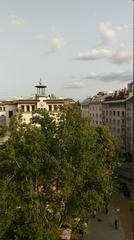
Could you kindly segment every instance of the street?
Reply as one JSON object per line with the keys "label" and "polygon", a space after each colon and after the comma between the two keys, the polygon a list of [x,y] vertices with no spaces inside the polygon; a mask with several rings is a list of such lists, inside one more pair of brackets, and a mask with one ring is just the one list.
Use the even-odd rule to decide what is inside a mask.
{"label": "street", "polygon": [[[131,238],[132,221],[132,212],[130,210],[130,199],[126,197],[122,194],[119,192],[115,192],[117,193],[114,193],[113,197],[111,203],[112,201],[112,205],[116,212],[117,212],[119,219],[120,217],[121,224],[123,228],[125,235],[125,240],[130,240]],[[121,209],[120,210],[118,213],[117,210],[117,209]]]}
{"label": "street", "polygon": [[[119,192],[115,192],[117,193],[114,193],[110,204],[108,208],[108,214],[107,214],[102,211],[103,212],[98,212],[96,218],[94,219],[90,219],[89,223],[88,236],[84,239],[91,240],[105,240],[109,239],[120,240],[133,240],[131,232],[132,224],[132,213],[129,208],[130,204],[129,199]],[[115,229],[114,222],[116,218],[118,221],[118,229]]]}

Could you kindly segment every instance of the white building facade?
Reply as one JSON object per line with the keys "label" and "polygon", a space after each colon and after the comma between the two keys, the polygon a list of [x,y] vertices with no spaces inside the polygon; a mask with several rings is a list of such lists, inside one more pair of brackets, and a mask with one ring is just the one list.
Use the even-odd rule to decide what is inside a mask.
{"label": "white building facade", "polygon": [[25,123],[29,123],[32,117],[34,112],[38,109],[47,110],[52,117],[54,117],[58,122],[58,115],[60,108],[65,104],[72,103],[75,101],[71,99],[69,99],[59,98],[52,95],[46,96],[45,91],[46,86],[42,84],[41,80],[37,86],[36,85],[37,92],[35,96],[30,98],[24,99],[22,97],[14,100],[8,101],[4,101],[0,103],[0,116],[5,116],[5,120],[7,125],[9,125],[10,118],[15,115],[16,115],[18,111],[21,111],[22,115],[22,118]]}

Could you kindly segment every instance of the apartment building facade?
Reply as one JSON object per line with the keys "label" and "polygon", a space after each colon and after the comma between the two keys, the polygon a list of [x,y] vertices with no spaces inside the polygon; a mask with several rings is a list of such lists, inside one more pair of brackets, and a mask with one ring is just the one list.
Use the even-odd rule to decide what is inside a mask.
{"label": "apartment building facade", "polygon": [[[133,86],[131,82],[129,85],[128,83],[128,88],[108,94],[104,94],[100,93],[93,97],[87,105],[86,107],[88,110],[88,116],[91,120],[91,124],[94,125],[98,125],[103,124],[108,126],[112,132],[117,138],[126,151],[126,152],[133,153]],[[83,113],[83,105],[81,105],[82,111]]]}
{"label": "apartment building facade", "polygon": [[89,117],[91,122],[91,125],[98,125],[103,124],[103,118],[102,111],[103,113],[102,109],[103,105],[102,104],[106,97],[109,96],[109,93],[99,92],[99,93],[91,98],[88,98],[84,100],[81,104],[82,114],[87,117]]}
{"label": "apartment building facade", "polygon": [[119,140],[122,145],[125,146],[126,146],[126,100],[115,100],[107,101],[107,100],[103,102],[103,109],[102,113],[103,117],[103,124],[108,126],[110,129]]}
{"label": "apartment building facade", "polygon": [[129,97],[126,102],[126,148],[128,152],[133,153],[134,148],[133,133],[133,126],[134,122],[132,121],[134,121],[133,116],[134,116],[133,111],[133,106],[134,100],[133,96],[131,97]]}

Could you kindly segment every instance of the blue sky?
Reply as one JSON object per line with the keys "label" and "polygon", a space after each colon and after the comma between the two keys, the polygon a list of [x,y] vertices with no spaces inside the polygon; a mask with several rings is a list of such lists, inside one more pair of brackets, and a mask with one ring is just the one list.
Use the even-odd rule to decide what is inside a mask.
{"label": "blue sky", "polygon": [[49,94],[53,93],[58,96],[69,97],[76,99],[84,99],[85,97],[94,95],[99,91],[110,91],[126,87],[127,83],[132,81],[132,0],[68,0],[0,0],[0,94],[0,99],[6,98],[10,96],[29,96],[34,94],[35,90],[34,86],[39,82],[40,76],[47,87],[46,92]]}

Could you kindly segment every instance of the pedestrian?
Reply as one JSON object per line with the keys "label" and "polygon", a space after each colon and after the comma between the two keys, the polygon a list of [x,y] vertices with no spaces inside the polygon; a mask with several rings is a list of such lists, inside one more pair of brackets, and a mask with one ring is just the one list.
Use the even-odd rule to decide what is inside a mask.
{"label": "pedestrian", "polygon": [[93,214],[93,218],[97,217],[96,216],[96,212],[97,214],[96,209],[94,209]]}
{"label": "pedestrian", "polygon": [[105,212],[107,215],[108,213],[108,207],[106,205]]}
{"label": "pedestrian", "polygon": [[118,229],[118,220],[116,218],[114,222],[115,229]]}
{"label": "pedestrian", "polygon": [[80,240],[83,240],[83,234],[84,236],[83,230],[80,229],[79,234],[80,232]]}

